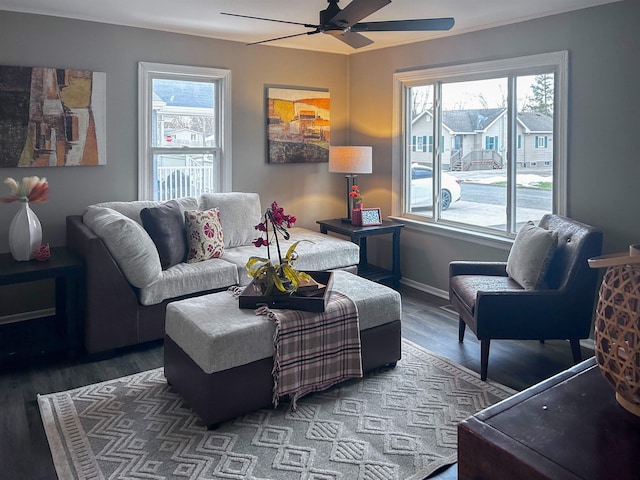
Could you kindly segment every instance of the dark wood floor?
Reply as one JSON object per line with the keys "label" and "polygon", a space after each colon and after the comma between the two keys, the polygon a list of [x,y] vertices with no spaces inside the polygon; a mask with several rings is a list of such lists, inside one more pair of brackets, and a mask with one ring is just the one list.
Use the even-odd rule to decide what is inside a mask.
{"label": "dark wood floor", "polygon": [[[163,365],[163,351],[160,342],[122,351],[112,358],[99,360],[82,358],[72,361],[58,357],[42,357],[29,360],[24,359],[0,365],[0,478],[7,480],[50,480],[56,477],[47,441],[44,432],[37,403],[37,395],[66,390],[155,368]],[[447,303],[441,299],[403,288],[403,336],[417,344],[451,359],[479,373],[479,344],[472,332],[468,332],[464,342],[460,345],[457,340],[457,321],[453,315],[442,308]],[[491,346],[488,377],[493,380],[520,391],[572,365],[569,343],[562,341],[535,342],[494,341]],[[453,466],[436,476],[440,480],[457,480],[457,468]],[[591,350],[583,348],[583,358],[593,355]]]}

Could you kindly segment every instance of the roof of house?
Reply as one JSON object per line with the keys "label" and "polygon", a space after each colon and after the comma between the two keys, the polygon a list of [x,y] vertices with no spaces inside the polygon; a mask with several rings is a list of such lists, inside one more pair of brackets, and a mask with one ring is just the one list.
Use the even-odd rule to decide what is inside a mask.
{"label": "roof of house", "polygon": [[211,83],[188,81],[157,79],[153,79],[153,86],[154,100],[160,99],[168,106],[195,108],[214,108],[214,85]]}
{"label": "roof of house", "polygon": [[[454,134],[473,133],[484,130],[487,128],[506,112],[506,108],[493,108],[489,109],[472,109],[446,110],[442,112],[443,120],[443,126]],[[553,118],[537,112],[522,112],[518,114],[518,121],[530,132],[553,132]],[[424,115],[431,115],[431,111],[424,111],[416,116],[412,121],[415,122]]]}
{"label": "roof of house", "polygon": [[504,108],[494,108],[490,109],[476,109],[454,110],[442,111],[443,119],[443,123],[447,125],[452,131],[457,133],[472,132],[484,130],[496,120],[505,110]]}
{"label": "roof of house", "polygon": [[518,114],[518,119],[529,131],[536,132],[553,132],[553,118],[538,112],[524,112]]}

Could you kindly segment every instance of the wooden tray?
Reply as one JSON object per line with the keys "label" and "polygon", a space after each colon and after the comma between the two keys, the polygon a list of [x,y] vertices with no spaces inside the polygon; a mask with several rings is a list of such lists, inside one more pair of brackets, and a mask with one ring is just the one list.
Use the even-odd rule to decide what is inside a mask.
{"label": "wooden tray", "polygon": [[322,284],[327,286],[317,290],[312,293],[308,291],[304,292],[295,292],[289,295],[283,295],[285,294],[265,296],[256,291],[252,281],[239,296],[239,308],[248,309],[255,309],[259,306],[265,305],[273,309],[286,309],[301,310],[315,312],[324,312],[328,301],[333,279],[333,272],[318,271],[320,272],[307,272],[313,279]]}

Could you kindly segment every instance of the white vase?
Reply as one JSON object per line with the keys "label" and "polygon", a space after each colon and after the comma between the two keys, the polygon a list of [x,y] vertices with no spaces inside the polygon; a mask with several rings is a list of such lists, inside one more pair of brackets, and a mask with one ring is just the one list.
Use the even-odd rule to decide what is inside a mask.
{"label": "white vase", "polygon": [[9,228],[9,244],[11,253],[15,260],[20,261],[27,261],[32,258],[35,251],[41,246],[42,234],[41,224],[35,213],[31,210],[28,202],[22,202],[19,210],[14,217]]}

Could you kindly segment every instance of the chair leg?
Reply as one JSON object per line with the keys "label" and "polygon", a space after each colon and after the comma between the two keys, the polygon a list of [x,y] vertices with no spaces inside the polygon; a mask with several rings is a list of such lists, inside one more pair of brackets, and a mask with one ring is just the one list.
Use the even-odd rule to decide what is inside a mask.
{"label": "chair leg", "polygon": [[490,339],[482,339],[481,342],[481,380],[485,381],[487,379],[488,363],[489,352],[490,344]]}
{"label": "chair leg", "polygon": [[576,364],[582,361],[582,357],[581,352],[580,343],[578,339],[569,339],[570,343],[572,354],[574,364]]}
{"label": "chair leg", "polygon": [[459,333],[458,337],[459,339],[459,343],[462,343],[464,339],[466,325],[464,321],[461,318],[459,321]]}

